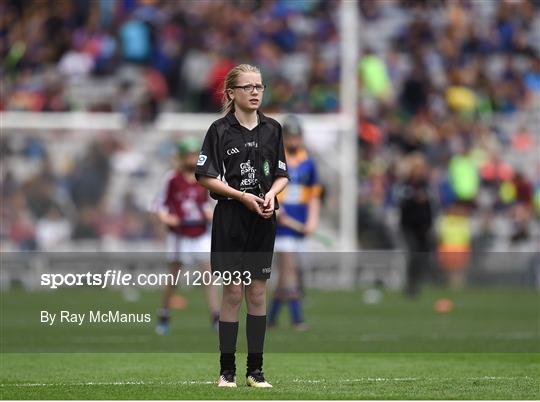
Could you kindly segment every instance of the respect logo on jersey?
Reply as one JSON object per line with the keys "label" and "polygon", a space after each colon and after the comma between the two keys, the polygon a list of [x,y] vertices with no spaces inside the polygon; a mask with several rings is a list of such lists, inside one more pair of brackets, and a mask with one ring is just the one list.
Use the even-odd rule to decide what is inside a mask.
{"label": "respect logo on jersey", "polygon": [[203,166],[205,163],[207,159],[207,157],[206,155],[200,154],[197,162],[197,166]]}
{"label": "respect logo on jersey", "polygon": [[287,169],[286,165],[283,161],[279,160],[278,163],[278,167],[281,169],[286,171]]}
{"label": "respect logo on jersey", "polygon": [[244,163],[240,163],[240,170],[242,178],[240,185],[241,188],[250,187],[255,186],[258,182],[256,175],[256,169],[251,164],[251,160],[248,160]]}

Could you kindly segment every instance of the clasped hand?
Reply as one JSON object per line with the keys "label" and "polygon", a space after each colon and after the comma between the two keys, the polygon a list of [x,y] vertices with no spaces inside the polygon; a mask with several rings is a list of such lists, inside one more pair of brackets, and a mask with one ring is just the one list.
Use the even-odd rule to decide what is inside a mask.
{"label": "clasped hand", "polygon": [[268,191],[263,199],[253,194],[249,193],[245,193],[241,196],[240,201],[250,210],[258,214],[265,219],[269,219],[273,215],[274,211],[274,203],[275,195],[272,191]]}

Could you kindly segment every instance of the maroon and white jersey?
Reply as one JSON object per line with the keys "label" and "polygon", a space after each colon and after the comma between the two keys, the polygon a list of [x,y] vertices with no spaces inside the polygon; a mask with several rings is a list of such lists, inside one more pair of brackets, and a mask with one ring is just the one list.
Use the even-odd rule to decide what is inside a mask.
{"label": "maroon and white jersey", "polygon": [[208,204],[208,191],[196,182],[188,182],[184,177],[182,173],[178,171],[172,171],[167,176],[163,187],[153,203],[152,210],[156,212],[164,209],[168,212],[174,214],[180,218],[180,225],[173,227],[169,227],[169,230],[179,235],[190,237],[196,237],[205,233],[207,229],[207,220],[204,211]]}

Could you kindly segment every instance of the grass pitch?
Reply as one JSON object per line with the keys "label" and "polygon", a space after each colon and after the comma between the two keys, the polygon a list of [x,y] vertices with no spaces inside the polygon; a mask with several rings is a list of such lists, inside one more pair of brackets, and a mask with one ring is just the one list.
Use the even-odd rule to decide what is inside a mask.
{"label": "grass pitch", "polygon": [[[275,388],[263,390],[247,388],[243,382],[245,354],[239,353],[237,359],[239,389],[218,389],[215,385],[218,372],[217,335],[211,331],[200,288],[185,291],[190,303],[187,310],[174,313],[171,335],[159,338],[153,331],[155,323],[130,325],[114,324],[57,325],[50,327],[39,323],[39,310],[69,309],[80,313],[92,309],[117,309],[136,312],[155,312],[160,296],[158,291],[141,292],[137,301],[126,301],[118,290],[64,289],[53,292],[27,292],[20,290],[2,292],[2,345],[0,390],[2,399],[540,399],[540,306],[538,293],[523,289],[485,288],[453,292],[428,288],[417,301],[405,300],[401,294],[386,292],[381,302],[373,305],[363,304],[361,291],[341,292],[309,291],[305,303],[307,319],[312,329],[304,334],[295,332],[288,326],[286,310],[278,328],[268,332],[264,372]],[[447,314],[435,314],[433,304],[440,296],[454,300],[454,310]],[[245,352],[244,324],[241,319],[238,344],[240,352]]]}
{"label": "grass pitch", "polygon": [[[332,353],[318,354],[277,353],[265,355],[267,376],[275,387],[271,389],[254,389],[246,387],[240,377],[238,389],[218,389],[215,384],[216,376],[216,354],[185,354],[10,354],[3,356],[1,393],[3,399],[536,399],[540,398],[539,355],[515,354],[446,354],[422,353],[400,354],[365,353],[341,354]],[[245,355],[238,355],[239,367],[243,366]],[[241,377],[244,370],[238,370]]]}

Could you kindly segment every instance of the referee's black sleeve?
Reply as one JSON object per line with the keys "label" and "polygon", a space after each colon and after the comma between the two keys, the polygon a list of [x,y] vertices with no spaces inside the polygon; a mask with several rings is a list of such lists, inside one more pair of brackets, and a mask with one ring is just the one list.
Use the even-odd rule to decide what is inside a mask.
{"label": "referee's black sleeve", "polygon": [[215,178],[219,177],[222,174],[220,169],[222,162],[220,156],[221,155],[218,144],[218,133],[214,123],[212,124],[206,134],[199,157],[196,168],[195,176],[198,181],[201,176],[207,176]]}
{"label": "referee's black sleeve", "polygon": [[282,130],[281,125],[278,125],[279,129],[278,136],[278,145],[277,160],[274,166],[274,178],[279,177],[285,177],[289,178],[286,159],[285,154],[283,139]]}

